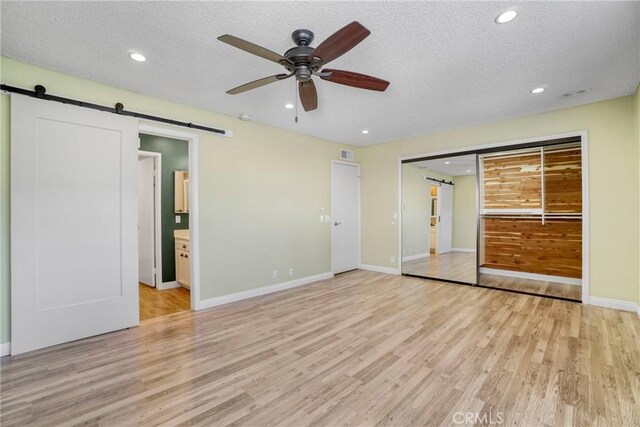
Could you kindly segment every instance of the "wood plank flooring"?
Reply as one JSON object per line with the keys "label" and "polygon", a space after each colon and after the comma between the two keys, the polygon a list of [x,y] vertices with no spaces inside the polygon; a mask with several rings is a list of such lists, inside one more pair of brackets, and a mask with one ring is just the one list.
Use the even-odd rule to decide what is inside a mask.
{"label": "wood plank flooring", "polygon": [[502,419],[504,425],[538,426],[595,425],[624,426],[640,425],[640,321],[634,313],[592,307],[563,301],[356,270],[333,279],[196,313],[188,311],[148,320],[142,326],[1,360],[0,425],[236,425],[256,426],[271,425],[452,425],[462,412],[478,414],[477,422]]}
{"label": "wood plank flooring", "polygon": [[[442,254],[431,253],[430,257],[423,258],[402,263],[402,273],[451,280],[472,284],[476,282],[476,253],[450,252]],[[582,296],[582,290],[580,286],[510,277],[485,274],[480,274],[480,284],[501,289],[533,293],[541,295],[568,298],[580,301]]]}
{"label": "wood plank flooring", "polygon": [[526,279],[486,274],[480,274],[480,285],[489,286],[501,289],[510,290],[533,293],[541,295],[559,297],[572,299],[578,301],[582,301],[582,287],[577,285],[572,285],[545,281],[541,281]]}
{"label": "wood plank flooring", "polygon": [[477,260],[476,253],[464,252],[447,252],[449,253],[438,254],[432,253],[427,257],[415,260],[402,262],[402,273],[451,280],[473,284],[476,284],[476,270]]}
{"label": "wood plank flooring", "polygon": [[183,287],[161,290],[143,284],[139,284],[139,297],[140,319],[141,321],[170,314],[176,313],[181,311],[190,310],[191,305],[190,300],[190,291]]}

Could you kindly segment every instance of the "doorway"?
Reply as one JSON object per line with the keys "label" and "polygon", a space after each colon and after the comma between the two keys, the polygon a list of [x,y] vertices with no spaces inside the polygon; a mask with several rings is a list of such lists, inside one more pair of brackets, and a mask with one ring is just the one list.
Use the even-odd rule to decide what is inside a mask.
{"label": "doorway", "polygon": [[[197,260],[197,246],[193,244],[197,225],[197,177],[193,169],[198,165],[194,158],[196,152],[194,146],[197,141],[195,135],[142,125],[140,129],[139,142],[140,153],[139,164],[139,213],[140,271],[138,288],[139,292],[139,308],[141,321],[182,312],[195,307],[195,294],[199,289],[196,282],[198,275],[193,273],[194,260]],[[145,259],[150,252],[149,247],[153,245],[146,230],[154,226],[155,281],[145,280],[149,275],[149,264]],[[155,184],[153,188],[154,202],[150,202],[149,189],[150,159],[156,159]],[[156,212],[153,216],[148,212],[152,204]]]}
{"label": "doorway", "polygon": [[161,153],[146,151],[138,151],[138,271],[139,283],[155,288],[158,283],[162,283],[162,258],[161,233],[161,200],[162,195],[161,188],[160,172],[162,167],[161,158]]}
{"label": "doorway", "polygon": [[360,250],[360,168],[358,164],[336,161],[332,161],[332,216],[331,220],[332,234],[332,268],[334,275],[359,268],[361,255]]}

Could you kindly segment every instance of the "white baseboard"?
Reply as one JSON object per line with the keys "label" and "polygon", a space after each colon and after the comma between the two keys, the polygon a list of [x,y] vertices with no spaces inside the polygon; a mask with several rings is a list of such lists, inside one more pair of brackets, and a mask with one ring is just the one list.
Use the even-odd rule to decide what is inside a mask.
{"label": "white baseboard", "polygon": [[582,280],[580,279],[557,276],[537,274],[533,273],[519,272],[514,271],[497,269],[481,267],[479,270],[481,274],[487,274],[533,280],[540,281],[544,281],[564,284],[580,286],[582,285]]}
{"label": "white baseboard", "polygon": [[395,268],[385,267],[373,265],[364,264],[360,264],[359,269],[364,270],[382,273],[396,275],[400,275],[401,273],[399,269]]}
{"label": "white baseboard", "polygon": [[598,297],[591,296],[589,299],[589,305],[592,305],[606,308],[610,308],[619,310],[635,312],[640,318],[640,307],[636,303],[620,300]]}
{"label": "white baseboard", "polygon": [[458,252],[475,253],[476,251],[476,250],[472,248],[452,248],[452,251],[454,252]]}
{"label": "white baseboard", "polygon": [[170,289],[174,288],[178,288],[182,286],[176,281],[172,281],[168,282],[164,282],[157,286],[157,289],[162,290]]}
{"label": "white baseboard", "polygon": [[300,286],[323,280],[331,279],[334,276],[332,272],[327,272],[320,274],[306,277],[286,282],[271,285],[231,294],[199,301],[196,306],[196,310],[200,310],[214,307],[242,300],[272,293]]}
{"label": "white baseboard", "polygon": [[11,354],[11,344],[10,342],[6,342],[1,344],[0,345],[0,357],[6,356]]}
{"label": "white baseboard", "polygon": [[424,258],[426,258],[430,255],[427,253],[421,253],[423,254],[419,254],[403,257],[401,261],[406,262]]}

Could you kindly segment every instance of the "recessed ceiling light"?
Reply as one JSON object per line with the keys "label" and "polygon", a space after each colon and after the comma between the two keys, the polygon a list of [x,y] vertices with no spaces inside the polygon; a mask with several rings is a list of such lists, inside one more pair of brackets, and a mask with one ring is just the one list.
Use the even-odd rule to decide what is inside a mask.
{"label": "recessed ceiling light", "polygon": [[294,104],[290,103],[288,103],[283,106],[287,109],[292,109],[294,108]]}
{"label": "recessed ceiling light", "polygon": [[470,173],[472,171],[470,170],[466,170],[467,173]]}
{"label": "recessed ceiling light", "polygon": [[142,62],[146,61],[146,57],[140,53],[136,52],[133,52],[129,54],[130,58],[138,62]]}
{"label": "recessed ceiling light", "polygon": [[364,129],[360,132],[363,134],[369,134],[369,130],[365,129]]}
{"label": "recessed ceiling light", "polygon": [[514,10],[509,10],[502,13],[496,17],[495,22],[499,24],[503,24],[507,23],[511,21],[516,17],[518,13]]}
{"label": "recessed ceiling light", "polygon": [[545,91],[545,88],[543,87],[538,87],[531,90],[532,95],[533,94],[537,94],[541,93]]}
{"label": "recessed ceiling light", "polygon": [[450,161],[445,161],[445,165],[446,163],[447,165],[451,163]]}

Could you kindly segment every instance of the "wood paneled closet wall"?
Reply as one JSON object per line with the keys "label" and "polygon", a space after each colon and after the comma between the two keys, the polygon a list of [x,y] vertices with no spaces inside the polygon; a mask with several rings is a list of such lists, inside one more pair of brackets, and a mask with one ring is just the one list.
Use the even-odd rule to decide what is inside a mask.
{"label": "wood paneled closet wall", "polygon": [[578,142],[509,152],[495,153],[480,156],[481,227],[480,244],[481,248],[480,267],[573,278],[582,278],[582,164],[581,147]]}

